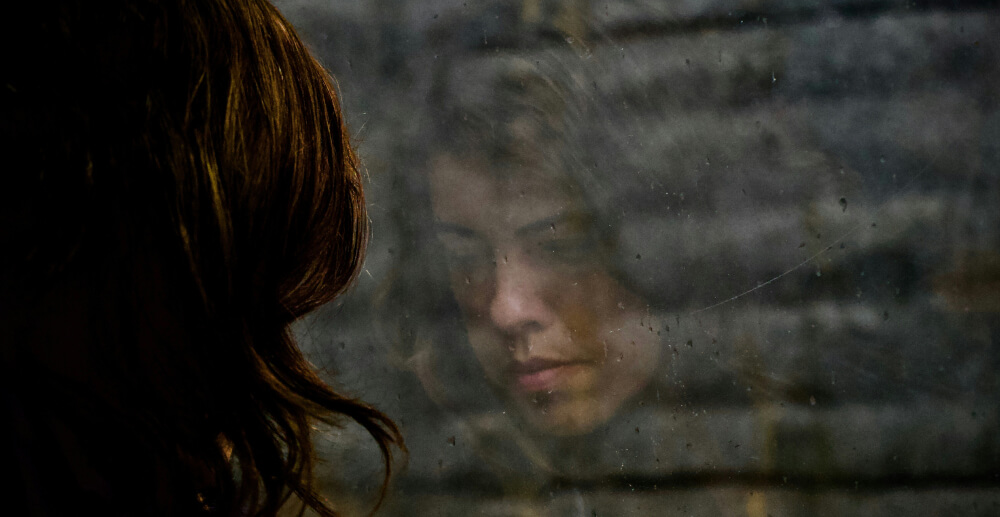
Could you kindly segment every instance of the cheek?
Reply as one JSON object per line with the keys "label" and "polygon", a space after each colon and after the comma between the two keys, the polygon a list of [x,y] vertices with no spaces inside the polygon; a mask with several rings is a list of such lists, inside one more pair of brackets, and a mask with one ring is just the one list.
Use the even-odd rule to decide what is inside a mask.
{"label": "cheek", "polygon": [[585,299],[577,300],[564,300],[562,306],[558,311],[560,318],[573,342],[575,348],[584,353],[587,359],[598,361],[603,361],[606,355],[605,336],[600,335],[600,329],[602,325],[602,320],[606,315],[594,310],[592,306],[588,305]]}
{"label": "cheek", "polygon": [[500,336],[493,332],[489,327],[481,325],[469,325],[467,329],[468,341],[476,358],[489,380],[496,384],[502,383],[504,369],[508,362],[508,355]]}
{"label": "cheek", "polygon": [[474,266],[466,268],[456,268],[451,271],[450,282],[453,295],[461,311],[469,345],[488,379],[495,384],[502,384],[504,372],[510,358],[507,346],[507,338],[491,323],[490,310],[495,288],[495,279],[492,268],[481,266]]}
{"label": "cheek", "polygon": [[616,384],[613,389],[630,391],[630,385],[641,385],[646,383],[658,363],[660,356],[659,341],[649,322],[643,301],[602,271],[592,271],[561,299],[563,320],[566,324],[577,347],[586,347],[590,357],[603,361],[599,376],[604,384]]}
{"label": "cheek", "polygon": [[629,313],[618,306],[633,308],[636,303],[635,296],[625,290],[601,270],[592,269],[585,271],[577,271],[574,275],[561,279],[562,289],[556,289],[553,304],[561,320],[577,344],[592,349],[599,349],[600,355],[604,355],[605,344],[609,339],[613,339]]}
{"label": "cheek", "polygon": [[627,397],[639,391],[647,385],[659,364],[662,352],[659,339],[644,310],[635,305],[630,306],[624,301],[625,311],[617,307],[618,317],[604,322],[598,332],[607,336],[606,347],[608,356],[602,371],[603,383],[609,392],[616,393],[623,397]]}
{"label": "cheek", "polygon": [[491,300],[493,289],[492,278],[482,272],[456,270],[451,272],[450,277],[451,288],[455,299],[467,320],[476,320],[486,316]]}

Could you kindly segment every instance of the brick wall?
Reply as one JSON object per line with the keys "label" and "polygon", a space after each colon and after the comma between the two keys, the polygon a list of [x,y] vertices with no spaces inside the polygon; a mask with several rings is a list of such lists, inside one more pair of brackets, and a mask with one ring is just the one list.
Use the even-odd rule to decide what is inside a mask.
{"label": "brick wall", "polygon": [[[365,270],[351,295],[301,324],[297,333],[312,358],[340,388],[374,403],[401,422],[411,453],[382,511],[385,515],[995,515],[1000,513],[1000,347],[1000,20],[997,2],[720,0],[665,2],[642,1],[528,0],[501,3],[380,0],[367,2],[276,1],[338,79],[352,133],[367,167],[373,238]],[[665,366],[631,407],[590,435],[571,440],[531,440],[493,401],[448,408],[434,402],[414,374],[392,316],[430,319],[413,328],[461,328],[460,316],[446,299],[394,299],[394,316],[375,309],[402,274],[434,283],[434,255],[418,254],[421,186],[441,97],[472,95],[462,89],[478,71],[513,60],[540,61],[575,62],[604,102],[589,162],[618,176],[605,181],[603,205],[622,209],[617,257],[664,325]],[[377,456],[361,432],[348,426],[322,442],[324,486],[346,513],[364,513],[378,483]],[[777,161],[761,158],[761,147],[777,141]],[[472,361],[459,348],[453,361]]]}

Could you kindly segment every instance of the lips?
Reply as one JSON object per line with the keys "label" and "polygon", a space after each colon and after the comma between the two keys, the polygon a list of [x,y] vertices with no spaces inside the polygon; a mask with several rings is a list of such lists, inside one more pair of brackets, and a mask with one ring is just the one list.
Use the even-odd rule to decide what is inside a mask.
{"label": "lips", "polygon": [[515,386],[520,391],[530,393],[544,391],[551,391],[558,388],[563,382],[566,377],[570,375],[580,366],[580,362],[542,359],[533,359],[523,362],[517,362],[513,364],[511,371]]}

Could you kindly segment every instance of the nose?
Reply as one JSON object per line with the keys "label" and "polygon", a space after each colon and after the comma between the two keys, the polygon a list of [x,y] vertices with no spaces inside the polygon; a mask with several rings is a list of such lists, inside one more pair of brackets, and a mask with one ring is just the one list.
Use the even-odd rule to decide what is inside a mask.
{"label": "nose", "polygon": [[506,333],[514,335],[529,333],[544,329],[554,322],[554,314],[545,298],[545,274],[522,257],[501,256],[497,259],[495,289],[490,305],[490,318],[495,326]]}

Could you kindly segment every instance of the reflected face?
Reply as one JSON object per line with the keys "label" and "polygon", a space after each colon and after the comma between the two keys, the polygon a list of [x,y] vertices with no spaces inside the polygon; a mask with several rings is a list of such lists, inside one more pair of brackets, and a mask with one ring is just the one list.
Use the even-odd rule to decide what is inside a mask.
{"label": "reflected face", "polygon": [[656,330],[643,302],[611,276],[599,257],[595,227],[580,199],[560,182],[523,175],[499,180],[473,165],[438,159],[431,176],[432,196],[439,240],[449,260],[451,286],[464,315],[470,343],[490,382],[500,390],[533,427],[550,435],[584,434],[610,419],[620,407],[648,383],[660,356]]}

